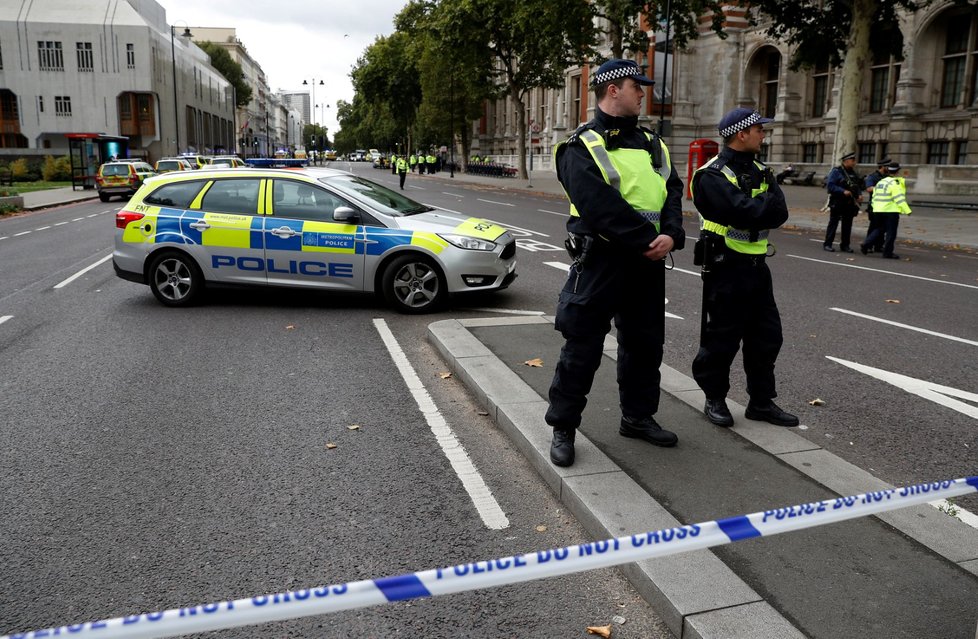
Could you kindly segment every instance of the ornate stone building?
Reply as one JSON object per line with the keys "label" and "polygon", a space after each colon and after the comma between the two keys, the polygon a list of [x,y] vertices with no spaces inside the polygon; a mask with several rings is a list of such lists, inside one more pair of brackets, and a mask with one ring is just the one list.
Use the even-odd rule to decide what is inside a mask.
{"label": "ornate stone building", "polygon": [[[840,69],[825,66],[796,72],[789,71],[790,47],[765,37],[763,25],[750,27],[741,9],[727,8],[726,39],[720,39],[706,28],[687,50],[675,52],[663,65],[664,33],[650,30],[650,51],[636,57],[657,82],[644,102],[646,126],[662,130],[683,177],[689,143],[698,138],[717,139],[715,125],[725,111],[736,106],[749,106],[776,118],[763,157],[776,168],[786,164],[824,176],[837,161],[831,156],[837,118]],[[864,171],[870,170],[878,159],[887,155],[901,162],[913,190],[918,193],[978,193],[978,7],[958,7],[946,0],[900,17],[903,58],[876,55],[863,71],[858,120],[856,153]],[[551,146],[593,115],[594,99],[587,89],[590,67],[567,68],[562,89],[532,91],[527,102],[528,120],[534,122],[539,133],[533,133],[534,169],[549,169]],[[476,152],[516,164],[516,115],[509,99],[486,104],[485,116],[474,125]]]}

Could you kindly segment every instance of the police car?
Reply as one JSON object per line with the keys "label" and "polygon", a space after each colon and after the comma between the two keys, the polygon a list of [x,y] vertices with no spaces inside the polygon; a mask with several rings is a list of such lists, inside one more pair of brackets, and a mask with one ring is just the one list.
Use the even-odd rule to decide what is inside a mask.
{"label": "police car", "polygon": [[207,285],[255,285],[379,293],[400,313],[422,313],[436,310],[451,293],[505,289],[515,278],[515,240],[506,229],[484,220],[421,204],[381,185],[344,171],[322,168],[294,170],[237,168],[172,173],[149,179],[117,214],[113,267],[120,278],[148,285],[161,304],[177,307],[193,304]]}

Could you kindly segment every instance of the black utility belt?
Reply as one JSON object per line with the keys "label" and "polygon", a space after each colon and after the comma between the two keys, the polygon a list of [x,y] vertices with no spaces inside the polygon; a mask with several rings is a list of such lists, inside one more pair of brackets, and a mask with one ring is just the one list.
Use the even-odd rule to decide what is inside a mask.
{"label": "black utility belt", "polygon": [[741,253],[727,249],[714,258],[714,265],[721,265],[724,263],[760,265],[765,263],[767,255],[763,254],[756,255]]}

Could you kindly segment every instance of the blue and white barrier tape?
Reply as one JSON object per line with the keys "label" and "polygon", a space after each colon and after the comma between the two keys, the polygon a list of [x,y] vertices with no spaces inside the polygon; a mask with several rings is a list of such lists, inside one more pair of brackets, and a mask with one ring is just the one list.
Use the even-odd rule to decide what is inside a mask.
{"label": "blue and white barrier tape", "polygon": [[147,638],[168,637],[366,607],[394,601],[443,595],[568,574],[707,548],[754,537],[761,537],[813,527],[978,491],[978,476],[886,490],[786,507],[735,517],[498,559],[488,560],[396,576],[246,598],[7,635],[0,639],[34,639],[67,636],[110,638]]}

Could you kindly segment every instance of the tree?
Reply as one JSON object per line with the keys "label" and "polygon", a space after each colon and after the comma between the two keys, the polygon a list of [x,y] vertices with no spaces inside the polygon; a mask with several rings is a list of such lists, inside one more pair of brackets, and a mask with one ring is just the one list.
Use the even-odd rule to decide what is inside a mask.
{"label": "tree", "polygon": [[678,48],[685,48],[690,41],[699,36],[699,18],[707,14],[711,15],[711,28],[721,39],[726,37],[723,27],[724,20],[723,3],[716,0],[672,0],[653,2],[642,0],[595,0],[593,6],[596,16],[603,19],[608,26],[604,31],[610,44],[612,58],[624,58],[625,51],[636,53],[645,53],[649,45],[649,38],[641,20],[641,16],[650,16],[649,20],[655,23],[659,17],[664,21],[669,16],[670,30],[669,40]]}
{"label": "tree", "polygon": [[526,162],[527,126],[525,104],[526,93],[535,88],[560,88],[562,84],[566,67],[578,65],[593,54],[596,41],[590,0],[443,0],[433,9],[432,16],[435,28],[446,47],[444,52],[449,56],[469,50],[491,62],[490,75],[496,87],[513,100],[516,107],[520,177],[527,179]]}
{"label": "tree", "polygon": [[[871,37],[878,52],[892,54],[902,60],[902,42],[901,38],[874,37],[874,34],[897,33],[897,9],[912,11],[919,9],[922,3],[911,0],[827,0],[817,3],[806,0],[757,0],[751,2],[751,11],[758,11],[771,19],[766,33],[793,46],[794,50],[790,63],[790,69],[807,68],[826,61],[836,66],[841,63],[838,115],[833,152],[834,162],[844,153],[855,150],[859,102],[862,72],[870,58]],[[752,14],[752,19],[756,21],[760,16]]]}
{"label": "tree", "polygon": [[235,107],[245,107],[252,99],[252,89],[245,79],[241,66],[233,59],[225,48],[212,42],[205,41],[197,44],[208,55],[212,66],[235,88]]}

